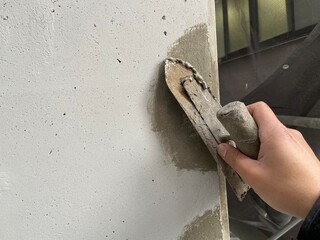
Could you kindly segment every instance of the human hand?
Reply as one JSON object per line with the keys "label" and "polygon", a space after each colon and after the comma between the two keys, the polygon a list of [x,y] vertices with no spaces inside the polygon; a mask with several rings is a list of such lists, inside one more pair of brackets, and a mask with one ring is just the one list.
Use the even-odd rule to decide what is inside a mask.
{"label": "human hand", "polygon": [[248,110],[255,120],[259,129],[259,136],[261,144],[258,159],[254,160],[244,155],[237,149],[226,143],[223,143],[218,146],[218,153],[255,191],[263,200],[276,210],[293,215],[300,218],[305,218],[312,206],[320,195],[320,162],[304,139],[300,132],[285,127],[277,118],[270,108],[264,102],[259,102],[247,106]]}

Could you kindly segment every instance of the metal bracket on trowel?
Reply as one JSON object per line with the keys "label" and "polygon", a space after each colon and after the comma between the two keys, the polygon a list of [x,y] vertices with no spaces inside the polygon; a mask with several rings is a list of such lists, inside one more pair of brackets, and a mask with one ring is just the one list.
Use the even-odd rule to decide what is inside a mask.
{"label": "metal bracket on trowel", "polygon": [[169,58],[165,62],[165,69],[166,81],[169,88],[190,120],[219,166],[220,166],[226,178],[238,199],[242,201],[246,194],[250,188],[231,167],[224,162],[217,153],[216,149],[218,144],[231,140],[230,134],[221,123],[216,116],[217,112],[221,109],[221,105],[211,92],[206,83],[200,75],[190,64],[179,59]]}

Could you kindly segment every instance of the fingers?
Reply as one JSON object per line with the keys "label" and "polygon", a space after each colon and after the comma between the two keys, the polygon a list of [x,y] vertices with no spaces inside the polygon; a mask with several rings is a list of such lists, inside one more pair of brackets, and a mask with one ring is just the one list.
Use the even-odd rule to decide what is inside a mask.
{"label": "fingers", "polygon": [[248,110],[255,120],[259,128],[259,129],[263,130],[264,129],[268,129],[272,128],[276,125],[281,124],[280,122],[269,106],[266,103],[262,102],[258,102],[247,106]]}
{"label": "fingers", "polygon": [[237,149],[228,144],[224,143],[218,145],[218,152],[222,159],[236,171],[243,179],[246,182],[250,185],[253,180],[255,177],[260,166],[259,167],[259,162],[250,158],[243,154]]}
{"label": "fingers", "polygon": [[285,130],[285,126],[281,123],[271,109],[266,103],[262,102],[258,102],[247,106],[248,110],[253,117],[257,124],[259,129],[259,135],[261,142],[267,141],[270,137],[278,134],[284,131]]}
{"label": "fingers", "polygon": [[247,106],[248,110],[255,120],[258,126],[259,130],[259,135],[261,142],[265,142],[269,139],[274,139],[276,135],[281,136],[285,133],[289,133],[292,139],[300,145],[309,154],[313,157],[316,157],[314,153],[310,147],[304,139],[302,135],[299,131],[293,129],[289,129],[284,126],[278,119],[271,109],[266,103],[262,102],[258,102]]}

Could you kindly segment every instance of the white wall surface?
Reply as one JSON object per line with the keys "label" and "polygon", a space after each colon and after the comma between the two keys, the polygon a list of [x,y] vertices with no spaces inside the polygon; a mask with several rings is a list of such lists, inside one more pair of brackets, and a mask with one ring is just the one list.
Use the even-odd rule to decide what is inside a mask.
{"label": "white wall surface", "polygon": [[182,235],[184,226],[209,209],[215,210],[220,201],[217,172],[212,171],[182,170],[170,163],[170,156],[162,147],[158,134],[152,130],[150,113],[147,109],[152,93],[150,87],[158,76],[159,65],[167,55],[167,48],[189,28],[195,25],[208,22],[208,0],[152,0],[148,1],[140,0],[96,0],[92,1],[64,0],[0,0],[0,213],[0,239],[176,239]]}

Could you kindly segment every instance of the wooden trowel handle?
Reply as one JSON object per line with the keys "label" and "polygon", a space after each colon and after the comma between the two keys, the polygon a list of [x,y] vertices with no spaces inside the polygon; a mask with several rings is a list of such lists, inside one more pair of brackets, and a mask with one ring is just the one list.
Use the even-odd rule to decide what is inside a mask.
{"label": "wooden trowel handle", "polygon": [[254,159],[257,159],[260,147],[260,142],[258,132],[258,128],[255,121],[251,115],[248,111],[244,103],[237,101],[228,104],[221,108],[217,113],[217,117],[222,124],[229,133],[232,139],[236,143],[237,147],[241,152],[250,157]]}

